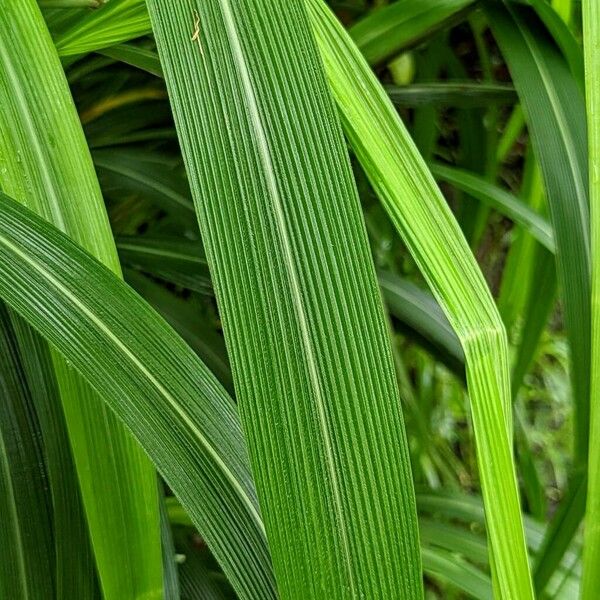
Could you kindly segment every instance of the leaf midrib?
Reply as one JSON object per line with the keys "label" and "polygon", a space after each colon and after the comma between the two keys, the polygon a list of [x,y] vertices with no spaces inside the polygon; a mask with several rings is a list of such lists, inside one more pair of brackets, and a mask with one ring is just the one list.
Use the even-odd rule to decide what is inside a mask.
{"label": "leaf midrib", "polygon": [[325,451],[325,462],[333,494],[334,509],[339,527],[339,532],[342,544],[348,581],[352,595],[356,594],[350,551],[337,472],[332,445],[332,437],[326,417],[325,402],[319,378],[315,353],[310,337],[308,322],[300,290],[299,278],[294,261],[291,243],[266,133],[258,105],[249,69],[237,32],[237,28],[229,0],[221,0],[221,6],[228,37],[230,41],[233,58],[238,68],[239,75],[244,89],[248,112],[258,152],[262,165],[282,248],[282,253],[290,284],[292,302],[296,311],[301,340],[305,353],[310,382],[315,396],[318,414],[318,422]]}

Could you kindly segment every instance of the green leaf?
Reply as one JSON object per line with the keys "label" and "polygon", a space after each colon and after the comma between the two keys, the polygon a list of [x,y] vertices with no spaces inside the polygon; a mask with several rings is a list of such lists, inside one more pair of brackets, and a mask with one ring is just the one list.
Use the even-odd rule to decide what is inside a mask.
{"label": "green leaf", "polygon": [[542,0],[530,0],[535,10],[561,50],[568,64],[573,76],[583,91],[584,87],[584,59],[581,47],[577,40],[569,28],[566,20],[555,10],[554,6]]}
{"label": "green leaf", "polygon": [[180,600],[181,596],[177,559],[172,530],[168,515],[165,493],[163,483],[159,482],[160,504],[161,534],[164,581],[164,600]]}
{"label": "green leaf", "polygon": [[547,220],[510,193],[489,182],[485,178],[461,169],[439,164],[430,165],[432,174],[439,180],[447,182],[509,218],[521,226],[546,248],[551,252],[555,251],[552,227]]}
{"label": "green leaf", "polygon": [[[480,498],[462,493],[442,491],[438,492],[428,491],[417,491],[417,501],[422,525],[426,518],[422,513],[435,515],[454,522],[459,521],[468,529],[477,531],[485,525],[484,511]],[[560,565],[555,571],[547,590],[551,594],[562,587],[564,595],[559,598],[577,598],[577,593],[579,570],[576,566],[579,560],[580,547],[576,544],[572,544],[562,557],[559,557],[556,566]],[[549,537],[544,526],[530,517],[525,516],[524,521],[528,548],[534,553],[544,552],[544,540]],[[461,549],[466,552],[464,540],[458,539],[458,535],[442,537],[438,523],[433,541],[437,543],[441,542],[450,550],[455,553]],[[470,553],[469,557],[479,562],[481,558],[481,549],[470,543]],[[422,527],[424,541],[429,539],[429,533],[427,529]]]}
{"label": "green leaf", "polygon": [[600,264],[600,83],[600,5],[592,0],[583,0],[584,43],[585,55],[587,116],[589,139],[590,195],[591,216],[592,292],[591,299],[592,321],[591,399],[590,416],[590,447],[588,469],[588,493],[585,524],[585,542],[583,558],[583,600],[591,600],[596,595],[600,585],[600,571],[597,567],[600,563]]}
{"label": "green leaf", "polygon": [[[501,288],[497,302],[502,316],[508,330],[512,330],[524,312],[524,307],[531,295],[536,269],[535,263],[539,262],[544,251],[532,236],[526,232],[524,228],[519,228],[511,232],[511,243],[506,258],[502,275]],[[541,172],[533,152],[529,146],[525,158],[523,169],[523,178],[519,195],[522,201],[537,213],[547,213],[546,201]]]}
{"label": "green leaf", "polygon": [[578,529],[585,509],[586,495],[586,479],[585,474],[577,472],[572,474],[569,488],[547,529],[535,564],[534,575],[534,582],[538,590],[544,590],[562,559],[565,553],[571,544],[574,534]]}
{"label": "green leaf", "polygon": [[[485,502],[496,593],[503,597],[532,598],[533,594],[525,546],[512,449],[511,409],[506,334],[490,293],[462,234],[433,178],[381,86],[339,23],[324,4],[316,0],[309,0],[311,17],[334,97],[337,102],[349,141],[387,212],[403,239],[461,342],[466,357],[467,377],[477,448],[477,455]],[[503,489],[503,503],[497,503],[497,492]]]}
{"label": "green leaf", "polygon": [[415,45],[432,34],[463,18],[475,2],[471,0],[409,0],[398,0],[390,5],[374,11],[351,27],[349,31],[352,38],[370,64],[377,64],[389,59],[405,48]]}
{"label": "green leaf", "polygon": [[454,586],[468,594],[471,597],[478,600],[492,600],[493,596],[492,592],[492,588],[488,577],[480,570],[461,559],[457,558],[455,554],[442,552],[438,550],[434,551],[428,548],[422,549],[423,563],[428,573],[436,578],[450,583]]}
{"label": "green leaf", "polygon": [[283,598],[422,597],[422,585],[417,527],[409,459],[387,330],[361,213],[342,136],[302,3],[216,0],[173,4],[167,0],[150,0],[149,7],[200,224],[231,361],[236,390],[280,593]]}
{"label": "green leaf", "polygon": [[537,259],[533,266],[534,271],[531,280],[531,287],[524,311],[524,324],[516,358],[513,367],[511,379],[511,387],[513,392],[515,398],[534,359],[540,338],[547,323],[551,310],[555,304],[556,288],[556,269],[554,257],[547,251],[537,253]]}
{"label": "green leaf", "polygon": [[192,301],[186,301],[175,296],[163,287],[155,283],[140,273],[130,270],[125,270],[126,280],[142,297],[148,301],[181,336],[190,346],[216,376],[228,391],[233,395],[233,383],[228,359],[223,339],[203,317],[201,313],[201,307]]}
{"label": "green leaf", "polygon": [[[506,60],[524,109],[534,151],[541,168],[555,234],[558,284],[564,307],[564,316],[570,347],[570,369],[574,398],[574,423],[575,471],[579,470],[587,459],[589,434],[591,321],[590,290],[590,247],[585,108],[581,92],[564,59],[531,8],[492,3],[485,8],[491,27]],[[583,503],[572,503],[574,514],[555,523],[556,528],[562,523],[566,529],[553,535],[560,548],[565,549],[583,514]],[[541,592],[552,571],[550,561],[556,562],[561,553],[548,544],[536,564],[536,588]],[[574,477],[570,487],[577,485]]]}
{"label": "green leaf", "polygon": [[55,597],[60,598],[98,599],[100,595],[96,569],[76,471],[50,351],[46,342],[22,319],[9,309],[10,325],[14,333],[14,339],[18,347],[22,366],[34,410],[38,421],[47,475],[47,482],[51,495],[53,528]]}
{"label": "green leaf", "polygon": [[6,306],[0,302],[0,390],[2,398],[0,405],[0,595],[4,598],[23,598],[43,600],[54,596],[54,573],[53,530],[51,502],[46,483],[45,463],[40,439],[39,426],[22,366],[18,346]]}
{"label": "green leaf", "polygon": [[133,193],[153,203],[160,208],[184,222],[194,218],[194,211],[188,186],[184,178],[167,165],[164,165],[164,157],[159,154],[132,149],[111,148],[93,151],[93,158],[101,183],[109,195],[115,190],[121,193]]}
{"label": "green leaf", "polygon": [[130,44],[122,44],[103,49],[99,53],[103,55],[120,61],[140,69],[158,77],[163,77],[162,69],[159,58],[157,53],[151,50]]}
{"label": "green leaf", "polygon": [[378,276],[383,295],[391,314],[420,334],[437,348],[448,354],[450,358],[460,363],[464,363],[464,353],[460,342],[436,300],[430,293],[407,280],[389,272],[381,272]]}
{"label": "green leaf", "polygon": [[467,81],[448,81],[442,82],[413,84],[404,86],[387,85],[385,88],[393,104],[399,107],[413,107],[426,105],[445,106],[454,106],[463,108],[486,107],[492,104],[513,104],[517,98],[514,87],[503,84],[474,83]]}
{"label": "green leaf", "polygon": [[[212,290],[201,243],[197,241],[143,236],[122,236],[117,239],[117,247],[124,265],[135,267],[151,275],[196,291]],[[393,315],[443,353],[447,361],[464,364],[464,354],[459,341],[439,306],[431,294],[412,283],[389,272],[380,272],[378,279],[388,307]],[[146,279],[128,273],[126,278],[172,325],[192,347],[198,350],[199,355],[209,366],[213,364],[217,369],[216,374],[226,372],[222,364],[227,360],[222,358],[219,366],[211,361],[211,352],[198,336],[186,334],[187,327],[181,325],[189,313],[181,302]],[[201,335],[205,338],[209,334],[206,330]]]}
{"label": "green leaf", "polygon": [[534,150],[542,171],[555,233],[558,279],[565,306],[565,317],[571,348],[572,375],[576,401],[576,451],[579,461],[584,460],[587,453],[589,399],[590,299],[589,222],[585,114],[582,96],[562,57],[529,8],[504,6],[500,3],[485,5],[489,21],[509,66],[514,83],[524,108]]}
{"label": "green leaf", "polygon": [[[65,231],[119,273],[119,265],[103,202],[89,153],[59,60],[35,0],[24,0],[19,2],[5,2],[0,13],[0,95],[4,98],[0,115],[0,187]],[[112,415],[107,413],[97,396],[55,351],[53,361],[91,537],[102,589],[107,600],[146,594],[149,599],[161,596],[162,579],[156,474],[137,445]]]}
{"label": "green leaf", "polygon": [[145,272],[150,273],[162,279],[203,294],[209,294],[213,291],[206,259],[200,243],[175,237],[127,236],[120,236],[117,240],[117,247],[121,261],[125,264],[136,267]]}
{"label": "green leaf", "polygon": [[186,600],[227,600],[228,596],[225,592],[223,582],[219,577],[210,567],[210,556],[205,548],[198,547],[197,536],[194,531],[187,528],[178,527],[176,534],[177,549],[186,558],[179,568],[182,592],[182,597]]}
{"label": "green leaf", "polygon": [[123,421],[149,455],[209,545],[242,599],[276,598],[269,557],[249,468],[245,444],[234,403],[207,368],[162,319],[134,292],[107,269],[56,229],[4,195],[0,193],[0,296],[49,340],[90,383],[119,419]]}
{"label": "green leaf", "polygon": [[144,0],[111,0],[95,11],[83,11],[79,9],[50,11],[46,16],[49,28],[52,34],[58,53],[62,56],[70,56],[82,54],[115,45],[144,35],[150,32],[150,24],[147,12],[144,6]]}

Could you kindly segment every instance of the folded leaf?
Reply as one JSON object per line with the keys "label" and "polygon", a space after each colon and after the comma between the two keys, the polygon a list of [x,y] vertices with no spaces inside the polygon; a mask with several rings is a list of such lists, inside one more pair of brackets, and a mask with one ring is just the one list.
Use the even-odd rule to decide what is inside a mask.
{"label": "folded leaf", "polygon": [[[312,22],[329,79],[350,144],[394,225],[403,239],[462,344],[465,355],[468,388],[491,547],[491,559],[495,590],[501,597],[525,599],[534,597],[525,545],[512,448],[512,426],[506,333],[486,283],[448,206],[384,90],[343,28],[322,0],[308,0]],[[503,489],[503,502],[497,502],[498,489]]]}

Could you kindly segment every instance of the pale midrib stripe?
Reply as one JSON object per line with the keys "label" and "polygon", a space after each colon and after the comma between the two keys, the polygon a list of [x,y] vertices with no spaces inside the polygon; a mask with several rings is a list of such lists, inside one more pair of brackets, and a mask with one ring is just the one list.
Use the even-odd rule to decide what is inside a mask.
{"label": "pale midrib stripe", "polygon": [[[538,56],[535,47],[530,41],[527,32],[523,29],[519,20],[513,17],[533,58],[538,69],[548,95],[550,102],[555,114],[561,136],[564,141],[567,152],[569,168],[572,173],[578,199],[577,206],[581,221],[581,223],[586,223],[587,220],[582,203],[578,200],[586,197],[585,186],[581,179],[580,173],[572,157],[576,155],[574,144],[570,131],[565,127],[564,114],[562,106],[555,93],[545,66]],[[586,227],[580,229],[584,239],[584,251],[587,261],[586,270],[589,276],[590,268],[590,245],[589,234]]]}
{"label": "pale midrib stripe", "polygon": [[[61,203],[55,187],[55,182],[43,151],[41,142],[37,134],[36,128],[31,118],[26,100],[26,95],[21,85],[21,82],[14,69],[10,55],[0,37],[0,56],[9,80],[12,84],[13,88],[13,93],[17,100],[16,104],[19,108],[19,113],[21,117],[28,134],[29,147],[31,148],[36,158],[36,162],[39,168],[39,172],[44,182],[45,194],[48,198],[53,224],[66,233],[67,228],[61,208]],[[24,199],[19,199],[22,203]]]}
{"label": "pale midrib stripe", "polygon": [[89,319],[123,352],[172,407],[187,425],[220,468],[246,506],[258,525],[260,531],[264,534],[264,527],[261,518],[254,505],[229,468],[209,441],[179,405],[175,399],[143,364],[137,357],[104,323],[59,280],[4,236],[0,236],[0,243],[4,245],[18,256],[49,282]]}
{"label": "pale midrib stripe", "polygon": [[266,183],[272,202],[272,206],[280,239],[290,284],[292,300],[297,314],[302,343],[306,356],[310,382],[314,391],[325,452],[325,462],[329,474],[333,495],[334,508],[336,513],[347,571],[347,575],[352,595],[356,594],[349,543],[343,511],[343,506],[331,439],[325,408],[325,400],[319,379],[317,362],[310,336],[308,321],[303,304],[298,274],[294,263],[291,243],[273,164],[271,159],[269,145],[255,95],[248,67],[238,35],[235,20],[229,0],[221,0],[222,11],[233,55],[245,93],[245,97],[259,156],[262,164]]}
{"label": "pale midrib stripe", "polygon": [[8,463],[8,456],[4,440],[4,436],[0,433],[1,464],[4,475],[4,480],[7,484],[10,498],[10,510],[13,517],[11,520],[15,534],[18,547],[17,554],[18,569],[22,583],[22,590],[25,595],[24,600],[30,599],[30,594],[24,556],[25,552],[21,531],[18,522],[18,515],[17,506],[14,489]]}

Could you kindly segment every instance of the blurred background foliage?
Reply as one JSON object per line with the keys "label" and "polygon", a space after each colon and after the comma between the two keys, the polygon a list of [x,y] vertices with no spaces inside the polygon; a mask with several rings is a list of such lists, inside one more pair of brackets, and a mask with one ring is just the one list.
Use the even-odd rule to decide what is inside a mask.
{"label": "blurred background foliage", "polygon": [[[531,545],[540,546],[544,530],[569,490],[574,460],[573,406],[568,342],[561,297],[555,295],[555,275],[544,259],[547,252],[524,222],[518,220],[495,195],[507,191],[548,228],[548,205],[539,166],[511,74],[479,2],[430,2],[411,19],[398,11],[377,22],[377,18],[396,3],[385,0],[333,0],[329,3],[369,58],[426,161],[441,168],[433,171],[472,249],[499,306],[508,331],[512,358],[521,370],[514,385],[516,450]],[[196,258],[202,246],[165,87],[143,3],[136,0],[112,0],[97,11],[44,8],[46,18],[61,55],[99,177],[127,281],[165,317],[233,393],[226,353],[206,261]],[[451,334],[440,341],[440,330],[428,321],[442,318],[411,257],[377,199],[357,160],[353,162],[375,263],[382,276],[382,288],[388,305],[397,372],[403,400],[422,527],[428,597],[452,599],[490,594],[481,504],[476,499],[479,488],[461,352]],[[176,500],[167,493],[166,507],[173,529],[183,598],[233,598],[233,592]],[[546,591],[550,597],[569,597],[577,591],[579,541],[577,535]],[[580,5],[566,0],[550,4],[573,40],[581,39]],[[544,12],[531,9],[532,29],[538,36],[556,36],[556,19],[544,22]],[[465,582],[464,570],[453,575],[452,564],[473,567],[472,582]],[[202,580],[208,586],[201,592],[188,582]],[[397,18],[396,29],[377,30]],[[538,313],[538,324],[532,322],[531,310]]]}

